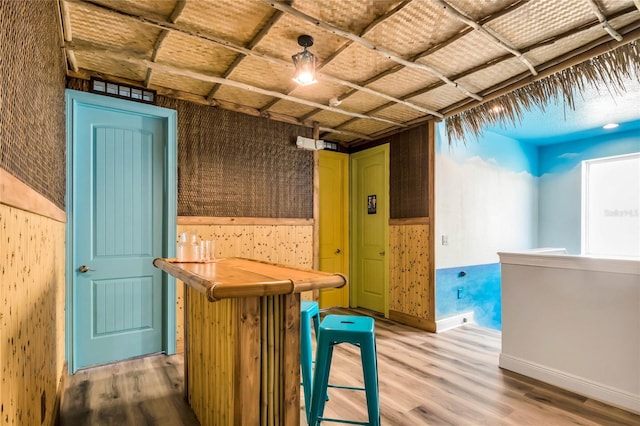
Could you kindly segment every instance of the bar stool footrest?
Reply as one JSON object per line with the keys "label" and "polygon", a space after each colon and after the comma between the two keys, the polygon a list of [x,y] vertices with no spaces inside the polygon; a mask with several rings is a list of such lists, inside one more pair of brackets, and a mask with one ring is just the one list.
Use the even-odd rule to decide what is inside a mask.
{"label": "bar stool footrest", "polygon": [[360,425],[366,426],[370,424],[369,422],[365,422],[359,421],[349,420],[337,419],[320,417],[318,420],[321,421],[331,422],[347,424]]}
{"label": "bar stool footrest", "polygon": [[351,390],[364,391],[366,391],[366,388],[360,387],[347,386],[343,385],[338,385],[328,384],[327,387],[334,388]]}

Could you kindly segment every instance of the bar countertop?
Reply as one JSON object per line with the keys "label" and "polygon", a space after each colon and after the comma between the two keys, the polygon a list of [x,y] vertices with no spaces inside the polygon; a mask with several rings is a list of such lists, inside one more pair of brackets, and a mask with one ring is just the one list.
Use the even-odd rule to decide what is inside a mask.
{"label": "bar countertop", "polygon": [[154,266],[181,280],[187,285],[205,295],[211,303],[221,299],[298,293],[311,290],[343,287],[347,282],[347,278],[340,274],[334,274],[290,266],[243,258],[224,258],[208,263],[178,262],[174,259],[156,258],[153,262]]}

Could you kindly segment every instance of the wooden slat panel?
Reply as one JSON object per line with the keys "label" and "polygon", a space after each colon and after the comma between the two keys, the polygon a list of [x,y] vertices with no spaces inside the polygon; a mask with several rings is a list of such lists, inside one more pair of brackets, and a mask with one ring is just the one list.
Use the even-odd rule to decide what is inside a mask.
{"label": "wooden slat panel", "polygon": [[[234,376],[238,399],[235,408],[235,417],[239,420],[237,424],[252,426],[256,423],[252,421],[260,417],[260,405],[250,401],[259,402],[260,394],[260,376],[255,373],[261,369],[260,355],[261,351],[260,326],[260,298],[244,298],[238,300],[242,314],[238,323],[238,341],[240,350],[235,353],[238,368]],[[243,404],[244,400],[248,404]]]}
{"label": "wooden slat panel", "polygon": [[230,426],[234,425],[300,425],[299,398],[299,295],[288,295],[232,299],[211,303],[193,289],[188,288],[189,300],[188,313],[189,317],[188,352],[188,385],[189,403],[202,425]]}
{"label": "wooden slat panel", "polygon": [[[0,353],[0,369],[2,376],[0,387],[0,402],[2,406],[2,423],[9,425],[44,424],[53,425],[55,403],[64,363],[64,351],[65,249],[65,227],[64,223],[8,206],[0,204],[0,281],[0,339],[2,349]],[[44,413],[41,412],[41,400],[44,400]]]}
{"label": "wooden slat panel", "polygon": [[188,316],[189,332],[186,337],[189,349],[188,370],[189,379],[188,386],[189,403],[202,425],[235,425],[235,411],[228,409],[236,403],[237,394],[235,373],[238,369],[236,354],[240,348],[238,344],[238,325],[228,319],[238,317],[238,299],[225,300],[214,304],[210,303],[193,289],[188,288],[189,296]]}
{"label": "wooden slat panel", "polygon": [[433,313],[430,308],[430,288],[433,284],[429,278],[429,267],[431,254],[429,248],[429,238],[430,226],[423,224],[417,225],[393,225],[389,227],[390,260],[390,310],[423,319],[433,320]]}

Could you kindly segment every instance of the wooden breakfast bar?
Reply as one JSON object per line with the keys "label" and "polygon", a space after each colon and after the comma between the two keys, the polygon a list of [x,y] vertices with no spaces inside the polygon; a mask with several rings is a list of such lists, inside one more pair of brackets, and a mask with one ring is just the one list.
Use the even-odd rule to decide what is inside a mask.
{"label": "wooden breakfast bar", "polygon": [[300,426],[300,363],[299,346],[300,324],[300,292],[312,290],[341,287],[347,283],[345,276],[242,258],[228,258],[209,263],[179,263],[172,259],[156,258],[153,265],[185,283],[185,397],[202,425],[291,425]]}

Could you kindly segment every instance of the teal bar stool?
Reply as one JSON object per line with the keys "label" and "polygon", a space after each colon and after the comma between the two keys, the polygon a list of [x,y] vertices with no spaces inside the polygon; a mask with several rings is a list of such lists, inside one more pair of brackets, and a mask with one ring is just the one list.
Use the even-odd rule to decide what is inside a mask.
{"label": "teal bar stool", "polygon": [[[309,416],[309,425],[318,426],[322,421],[362,425],[380,426],[379,395],[374,321],[372,317],[361,316],[327,315],[320,324],[316,354],[315,377],[313,384],[311,407],[311,412]],[[349,343],[360,347],[364,381],[364,388],[345,386],[329,385],[328,381],[334,346],[343,343]],[[327,418],[323,418],[327,387],[348,389],[365,391],[368,415],[368,422]]]}
{"label": "teal bar stool", "polygon": [[304,394],[305,406],[307,421],[309,420],[310,407],[311,403],[311,392],[313,379],[312,376],[313,353],[311,335],[311,324],[312,320],[315,333],[316,341],[318,337],[320,321],[320,317],[318,303],[313,301],[301,301],[300,334],[300,356],[302,383]]}

